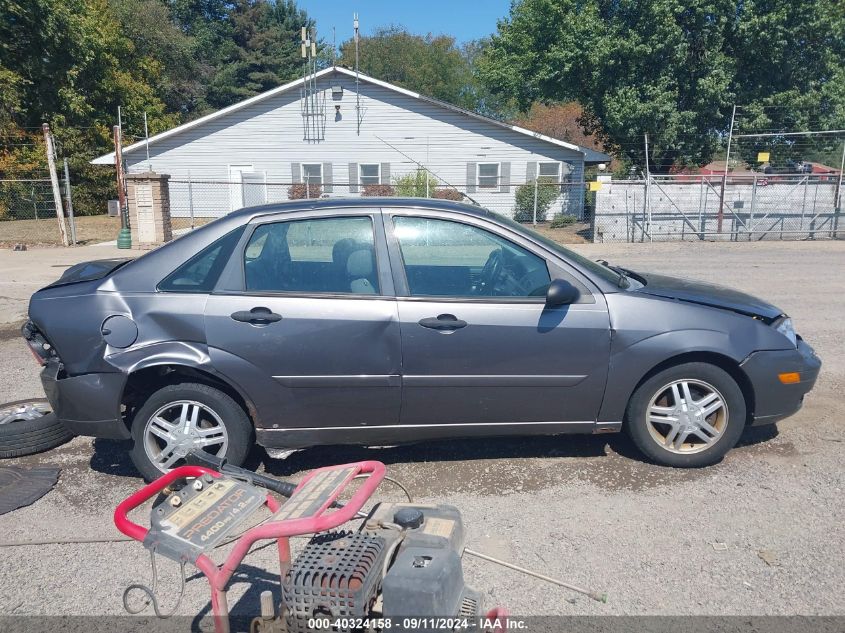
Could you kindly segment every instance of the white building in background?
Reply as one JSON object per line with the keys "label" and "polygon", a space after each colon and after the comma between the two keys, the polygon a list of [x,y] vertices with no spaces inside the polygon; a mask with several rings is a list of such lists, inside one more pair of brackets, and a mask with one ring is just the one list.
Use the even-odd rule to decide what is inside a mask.
{"label": "white building in background", "polygon": [[[584,166],[609,161],[604,154],[491,119],[344,68],[334,67],[317,72],[308,83],[299,79],[124,148],[123,153],[128,172],[153,171],[171,176],[171,207],[173,215],[219,216],[244,206],[287,200],[293,184],[319,185],[323,196],[356,196],[372,191],[371,185],[392,185],[396,178],[425,166],[444,188],[452,186],[487,208],[509,215],[513,210],[515,187],[543,175],[561,182],[561,195],[549,211],[583,214]],[[114,153],[95,158],[91,164],[114,165]]]}

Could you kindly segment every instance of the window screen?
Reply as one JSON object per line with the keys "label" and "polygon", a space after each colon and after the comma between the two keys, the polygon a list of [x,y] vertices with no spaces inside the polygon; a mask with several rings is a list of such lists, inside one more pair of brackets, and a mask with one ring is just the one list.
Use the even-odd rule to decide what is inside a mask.
{"label": "window screen", "polygon": [[560,163],[556,162],[541,162],[539,165],[539,177],[543,177],[550,178],[557,182],[560,176]]}
{"label": "window screen", "polygon": [[303,182],[307,184],[314,184],[318,185],[322,184],[322,164],[318,163],[313,164],[302,164]]}
{"label": "window screen", "polygon": [[478,166],[478,186],[481,188],[498,188],[499,184],[499,163],[480,163]]}
{"label": "window screen", "polygon": [[380,184],[380,164],[360,164],[360,185],[376,185]]}

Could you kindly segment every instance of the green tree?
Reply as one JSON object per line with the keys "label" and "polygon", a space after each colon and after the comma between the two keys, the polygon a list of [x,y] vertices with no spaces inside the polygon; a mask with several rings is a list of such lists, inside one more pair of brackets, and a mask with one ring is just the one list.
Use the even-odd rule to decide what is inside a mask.
{"label": "green tree", "polygon": [[223,107],[268,90],[301,76],[303,63],[300,52],[301,28],[314,29],[314,22],[308,18],[306,12],[298,8],[293,0],[235,0],[227,15],[228,26],[224,30],[231,39],[226,56],[216,69],[209,90],[208,99],[210,104],[216,107]]}
{"label": "green tree", "polygon": [[585,131],[598,135],[605,147],[640,165],[644,164],[643,133],[651,135],[650,160],[654,171],[667,171],[674,166],[707,163],[722,144],[733,105],[779,105],[778,124],[810,125],[808,110],[816,111],[819,126],[841,122],[845,97],[843,77],[845,10],[839,0],[797,3],[792,0],[522,0],[513,4],[509,18],[500,22],[479,66],[479,74],[492,91],[514,98],[523,110],[536,101],[578,101],[585,108]]}
{"label": "green tree", "polygon": [[[372,36],[361,36],[359,43],[359,68],[363,73],[437,99],[470,109],[474,109],[478,101],[473,89],[474,80],[469,61],[457,45],[453,37],[445,35],[431,35],[423,36],[412,34],[403,27],[394,25],[376,29]],[[354,40],[349,40],[341,44],[338,65],[354,69],[355,59],[355,49]]]}

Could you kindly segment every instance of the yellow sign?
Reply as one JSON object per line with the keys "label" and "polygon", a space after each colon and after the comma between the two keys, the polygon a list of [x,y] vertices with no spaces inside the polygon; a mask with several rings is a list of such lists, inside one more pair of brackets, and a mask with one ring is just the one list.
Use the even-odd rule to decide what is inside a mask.
{"label": "yellow sign", "polygon": [[759,152],[758,154],[757,161],[761,163],[769,162],[770,158],[770,153],[768,152]]}
{"label": "yellow sign", "polygon": [[589,191],[594,192],[598,191],[601,189],[602,183],[598,181],[591,181],[589,184]]}

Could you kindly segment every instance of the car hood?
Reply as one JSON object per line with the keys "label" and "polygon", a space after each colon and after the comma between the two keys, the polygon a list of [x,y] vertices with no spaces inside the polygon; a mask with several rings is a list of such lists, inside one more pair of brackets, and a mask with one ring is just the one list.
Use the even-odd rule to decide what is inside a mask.
{"label": "car hood", "polygon": [[635,273],[645,281],[645,285],[635,291],[640,293],[710,306],[762,318],[767,321],[772,321],[782,315],[783,311],[771,304],[753,296],[737,290],[713,284],[661,275]]}
{"label": "car hood", "polygon": [[118,268],[131,260],[131,258],[116,258],[114,259],[107,259],[88,261],[76,264],[66,269],[60,278],[46,287],[52,287],[81,282],[102,279]]}

